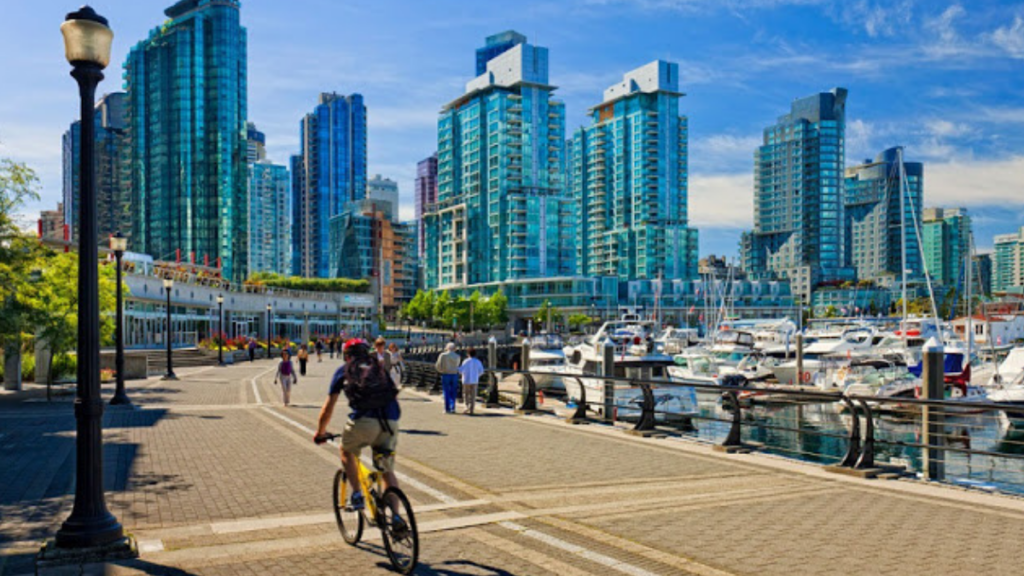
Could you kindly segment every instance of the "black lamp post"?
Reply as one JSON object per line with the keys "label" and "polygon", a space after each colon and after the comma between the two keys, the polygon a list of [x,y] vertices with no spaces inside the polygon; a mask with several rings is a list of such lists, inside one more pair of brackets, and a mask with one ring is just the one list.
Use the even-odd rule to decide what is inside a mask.
{"label": "black lamp post", "polygon": [[127,248],[127,240],[120,231],[110,237],[110,247],[115,256],[116,268],[116,301],[115,352],[115,369],[116,385],[115,394],[109,403],[112,405],[128,405],[132,403],[126,394],[124,379],[124,355],[123,322],[122,270],[122,257]]}
{"label": "black lamp post", "polygon": [[366,339],[368,338],[369,329],[367,319],[368,317],[366,313],[361,314],[363,338]]}
{"label": "black lamp post", "polygon": [[162,380],[178,380],[174,372],[173,373],[172,326],[171,301],[171,290],[173,286],[173,280],[166,277],[163,281],[163,285],[166,295],[166,329],[165,333],[166,345],[167,371]]}
{"label": "black lamp post", "polygon": [[269,302],[266,306],[267,316],[267,357],[268,359],[272,358],[271,350],[272,342],[272,306]]}
{"label": "black lamp post", "polygon": [[224,318],[223,307],[224,299],[223,295],[217,295],[218,313],[218,360],[220,366],[224,366],[223,353],[223,343],[226,333],[224,330]]}
{"label": "black lamp post", "polygon": [[79,238],[77,376],[77,387],[74,407],[76,422],[76,470],[75,497],[72,512],[55,535],[58,548],[88,548],[113,544],[124,538],[122,526],[106,505],[103,489],[102,424],[103,404],[100,391],[100,326],[97,229],[94,160],[94,103],[96,86],[103,78],[102,70],[108,65],[113,34],[104,19],[87,6],[68,15],[61,27],[65,42],[66,57],[73,67],[71,74],[79,85],[81,117],[80,130],[81,161],[80,166]]}

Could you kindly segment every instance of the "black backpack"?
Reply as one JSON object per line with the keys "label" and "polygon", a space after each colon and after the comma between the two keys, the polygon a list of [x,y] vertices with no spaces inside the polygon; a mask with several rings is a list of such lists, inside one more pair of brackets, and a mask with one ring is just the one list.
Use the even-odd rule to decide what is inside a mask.
{"label": "black backpack", "polygon": [[351,408],[358,412],[377,410],[384,408],[398,396],[398,389],[390,376],[373,353],[359,358],[353,358],[346,367],[345,374],[345,392]]}

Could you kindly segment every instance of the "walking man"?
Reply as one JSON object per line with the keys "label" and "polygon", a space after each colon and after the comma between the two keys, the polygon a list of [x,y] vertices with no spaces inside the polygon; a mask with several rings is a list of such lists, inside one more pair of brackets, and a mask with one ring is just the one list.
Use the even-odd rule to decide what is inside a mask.
{"label": "walking man", "polygon": [[463,398],[466,408],[464,414],[474,415],[475,401],[480,377],[484,372],[484,368],[481,362],[476,356],[476,352],[475,348],[471,347],[467,351],[468,357],[462,364],[459,370],[462,377],[462,386]]}
{"label": "walking man", "polygon": [[445,413],[451,414],[455,413],[456,398],[458,393],[459,379],[460,357],[455,351],[455,343],[449,342],[446,346],[445,352],[439,355],[435,365],[436,369],[441,375],[441,379],[445,410]]}

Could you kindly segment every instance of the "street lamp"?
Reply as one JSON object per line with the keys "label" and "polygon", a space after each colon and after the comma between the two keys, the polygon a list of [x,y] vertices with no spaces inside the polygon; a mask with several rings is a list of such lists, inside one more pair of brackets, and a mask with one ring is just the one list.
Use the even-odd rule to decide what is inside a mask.
{"label": "street lamp", "polygon": [[80,97],[80,142],[81,156],[79,166],[79,260],[78,283],[77,384],[75,403],[76,433],[76,465],[75,497],[72,512],[55,535],[58,548],[88,548],[113,544],[124,539],[123,528],[115,516],[107,509],[103,489],[102,437],[103,404],[100,391],[100,321],[98,275],[98,258],[94,155],[95,136],[94,105],[96,87],[103,78],[102,70],[108,65],[113,34],[105,19],[87,6],[69,14],[60,28],[64,37],[66,58],[73,67],[71,74],[78,84]]}
{"label": "street lamp", "polygon": [[273,356],[271,355],[272,335],[272,304],[268,303],[266,306],[267,316],[267,358],[269,359]]}
{"label": "street lamp", "polygon": [[115,369],[116,385],[115,394],[109,403],[112,405],[128,405],[132,403],[126,394],[124,379],[124,356],[123,323],[122,271],[122,257],[127,248],[127,238],[119,231],[110,238],[110,248],[115,255],[116,269],[116,301],[115,352]]}
{"label": "street lamp", "polygon": [[171,300],[171,290],[174,283],[172,278],[164,278],[163,285],[166,295],[166,330],[165,334],[166,344],[167,371],[162,380],[178,380],[173,370],[172,333]]}
{"label": "street lamp", "polygon": [[223,353],[223,343],[226,333],[223,329],[224,327],[224,315],[223,313],[224,295],[218,295],[216,300],[218,305],[218,330],[220,333],[218,336],[218,360],[220,366],[224,366]]}

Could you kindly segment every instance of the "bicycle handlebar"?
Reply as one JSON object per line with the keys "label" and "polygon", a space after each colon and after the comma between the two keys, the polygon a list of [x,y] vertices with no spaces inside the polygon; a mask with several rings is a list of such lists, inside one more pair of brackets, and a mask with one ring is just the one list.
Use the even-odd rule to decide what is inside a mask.
{"label": "bicycle handlebar", "polygon": [[315,443],[320,444],[326,443],[328,441],[341,437],[341,435],[333,433],[328,433],[314,438]]}

